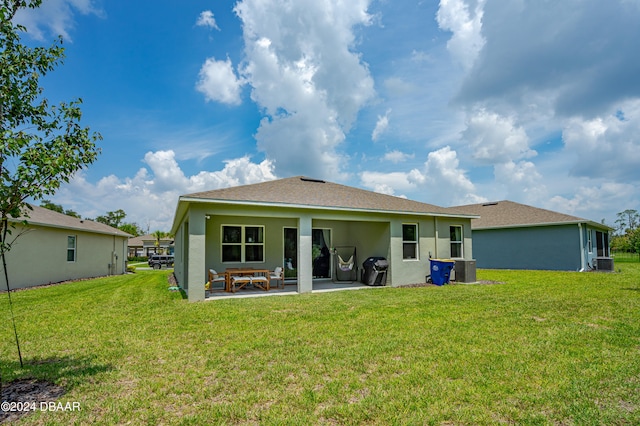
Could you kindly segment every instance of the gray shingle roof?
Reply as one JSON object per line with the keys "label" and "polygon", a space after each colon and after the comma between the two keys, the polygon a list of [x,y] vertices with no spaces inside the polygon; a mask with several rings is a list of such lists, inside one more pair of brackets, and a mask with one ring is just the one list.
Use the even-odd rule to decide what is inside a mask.
{"label": "gray shingle roof", "polygon": [[29,224],[82,231],[126,237],[130,237],[130,235],[116,228],[97,222],[85,219],[80,219],[53,211],[42,207],[31,205],[33,210],[25,212],[29,217],[24,216],[10,220],[15,221],[27,220]]}
{"label": "gray shingle roof", "polygon": [[[148,242],[150,241],[154,242],[156,241],[156,237],[152,234],[146,234],[148,235],[144,235],[130,238],[128,244],[130,247],[134,246],[138,246],[142,247],[144,244],[144,242]],[[173,241],[173,238],[167,237],[163,238],[161,238],[161,242],[164,242],[169,243]]]}
{"label": "gray shingle roof", "polygon": [[183,195],[180,199],[184,201],[211,200],[294,206],[301,206],[331,208],[352,210],[379,211],[459,216],[470,217],[468,213],[451,208],[446,208],[398,197],[387,195],[334,183],[297,176],[288,178],[247,185]]}
{"label": "gray shingle roof", "polygon": [[480,229],[510,227],[525,226],[534,226],[569,223],[588,223],[592,225],[601,227],[604,229],[610,229],[605,225],[599,224],[582,218],[553,211],[505,200],[501,201],[460,206],[455,207],[456,210],[465,212],[469,214],[475,214],[480,216],[480,218],[472,220],[472,229]]}

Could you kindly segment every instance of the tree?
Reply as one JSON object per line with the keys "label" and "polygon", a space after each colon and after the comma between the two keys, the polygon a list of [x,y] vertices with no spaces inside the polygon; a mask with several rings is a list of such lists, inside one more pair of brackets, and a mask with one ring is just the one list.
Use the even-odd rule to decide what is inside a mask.
{"label": "tree", "polygon": [[631,209],[627,209],[617,214],[616,224],[618,225],[618,232],[623,235],[638,228],[640,225],[640,215],[637,210]]}
{"label": "tree", "polygon": [[155,241],[156,253],[158,248],[160,248],[161,242],[162,239],[171,238],[173,238],[173,235],[171,233],[158,230],[157,230],[150,234],[155,237]]}
{"label": "tree", "polygon": [[64,214],[64,209],[62,205],[59,205],[54,203],[49,200],[44,200],[40,203],[40,207],[41,207],[60,213]]}
{"label": "tree", "polygon": [[152,235],[155,237],[155,247],[158,248],[160,247],[161,240],[169,236],[170,235],[166,232],[158,230],[155,230]]}
{"label": "tree", "polygon": [[124,223],[118,228],[122,231],[134,236],[135,237],[142,235],[142,231],[139,226],[135,223]]}
{"label": "tree", "polygon": [[125,210],[120,209],[119,210],[113,211],[108,212],[104,215],[96,217],[95,220],[96,221],[121,230],[134,236],[142,235],[143,232],[139,226],[135,223],[128,223],[123,221],[126,216]]}
{"label": "tree", "polygon": [[40,207],[41,207],[64,214],[70,216],[78,218],[82,217],[76,212],[72,210],[65,210],[62,205],[59,205],[54,203],[49,200],[44,200],[40,203]]}
{"label": "tree", "polygon": [[[81,116],[80,99],[52,106],[43,95],[43,89],[39,84],[39,80],[61,63],[64,53],[61,36],[49,47],[30,47],[22,43],[21,36],[27,28],[13,23],[13,18],[20,9],[40,7],[41,0],[0,0],[0,252],[8,296],[12,310],[10,283],[8,277],[6,255],[17,236],[11,236],[11,230],[15,225],[12,219],[28,216],[29,206],[26,199],[42,200],[45,196],[53,195],[62,183],[68,182],[76,172],[95,161],[99,153],[96,143],[102,136],[80,125]],[[15,319],[13,323],[21,366],[22,362]]]}
{"label": "tree", "polygon": [[117,228],[119,227],[122,221],[126,217],[126,213],[121,209],[118,210],[107,212],[106,215],[96,217],[95,221]]}
{"label": "tree", "polygon": [[81,219],[81,215],[76,212],[73,210],[66,209],[64,212],[65,215],[73,217],[80,219]]}
{"label": "tree", "polygon": [[631,252],[640,253],[640,228],[636,228],[628,233],[629,247],[630,245],[631,251],[630,249]]}

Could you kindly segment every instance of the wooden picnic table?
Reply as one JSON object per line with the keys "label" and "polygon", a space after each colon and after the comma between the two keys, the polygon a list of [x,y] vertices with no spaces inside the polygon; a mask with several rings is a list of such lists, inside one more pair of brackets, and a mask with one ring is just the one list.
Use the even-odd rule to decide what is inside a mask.
{"label": "wooden picnic table", "polygon": [[[246,285],[251,284],[264,290],[268,291],[270,287],[270,271],[267,269],[245,268],[227,268],[225,271],[225,291],[230,292],[234,292],[239,289],[244,288]],[[237,289],[235,283],[239,283],[239,287]]]}

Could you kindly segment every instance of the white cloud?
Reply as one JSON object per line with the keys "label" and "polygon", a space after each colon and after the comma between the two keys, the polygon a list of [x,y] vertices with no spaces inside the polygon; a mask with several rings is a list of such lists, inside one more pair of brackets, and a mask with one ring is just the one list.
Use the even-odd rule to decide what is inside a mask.
{"label": "white cloud", "polygon": [[436,151],[430,152],[423,172],[424,180],[428,183],[427,187],[431,196],[436,194],[436,198],[431,198],[433,204],[448,205],[457,205],[485,201],[482,197],[475,195],[476,190],[475,186],[467,176],[465,171],[459,168],[459,161],[457,157],[457,153],[448,146],[447,146]]}
{"label": "white cloud", "polygon": [[415,158],[415,154],[410,154],[404,153],[398,150],[394,150],[386,153],[385,154],[383,158],[383,161],[387,161],[396,164]]}
{"label": "white cloud", "polygon": [[237,3],[234,10],[243,23],[245,57],[242,76],[252,88],[251,97],[262,110],[265,116],[256,134],[259,148],[274,160],[279,172],[286,174],[308,174],[319,177],[340,177],[346,156],[342,151],[341,145],[354,122],[360,109],[374,98],[373,80],[366,65],[354,50],[356,43],[354,27],[371,25],[371,18],[367,11],[369,0],[332,3],[310,0],[291,2],[285,9],[279,2],[271,0],[245,0]]}
{"label": "white cloud", "polygon": [[[636,209],[640,208],[640,203],[637,198],[637,188],[635,185],[626,183],[606,182],[599,185],[587,186],[580,186],[570,195],[565,196],[561,195],[556,195],[542,205],[547,208],[599,222],[611,213],[611,206],[619,206],[616,211],[621,211],[628,208],[632,209]],[[607,224],[612,226],[614,217],[610,217]]]}
{"label": "white cloud", "polygon": [[470,68],[474,62],[485,41],[482,35],[482,23],[484,0],[478,0],[473,10],[464,0],[441,0],[437,14],[437,21],[441,29],[451,31],[453,34],[447,44],[448,49],[457,60],[466,68]]}
{"label": "white cloud", "polygon": [[212,57],[207,59],[201,68],[199,75],[199,79],[196,85],[196,89],[204,94],[207,101],[216,101],[227,104],[234,105],[239,105],[241,102],[241,90],[243,82],[237,77],[233,69],[231,61],[228,57],[226,61],[219,61]]}
{"label": "white cloud", "polygon": [[640,181],[640,140],[638,136],[640,132],[640,99],[624,102],[617,111],[591,119],[574,118],[567,121],[562,136],[565,146],[565,152],[571,155],[576,161],[570,169],[571,174],[577,176],[595,176],[626,181]]}
{"label": "white cloud", "polygon": [[395,196],[396,191],[409,192],[422,196],[412,196],[411,198],[437,205],[457,205],[487,201],[486,199],[477,195],[475,186],[467,176],[465,171],[460,168],[457,153],[448,146],[429,153],[422,169],[414,169],[409,172],[394,172],[390,173],[374,172],[364,172],[360,174],[361,184],[376,191]]}
{"label": "white cloud", "polygon": [[502,163],[535,156],[536,152],[529,148],[529,140],[524,128],[515,124],[513,118],[501,116],[495,113],[481,109],[472,113],[467,122],[467,127],[462,136],[465,141],[469,142],[473,151],[472,156],[481,163],[488,164]]}
{"label": "white cloud", "polygon": [[496,164],[494,168],[495,181],[494,185],[501,185],[504,189],[502,198],[518,201],[534,205],[539,205],[548,199],[548,192],[542,176],[537,170],[534,163],[527,161],[521,161],[517,162],[509,161],[504,163]]}
{"label": "white cloud", "polygon": [[24,8],[19,10],[15,17],[14,21],[26,27],[30,36],[37,40],[43,40],[48,37],[45,33],[47,31],[54,35],[61,35],[67,41],[71,41],[72,38],[69,32],[73,30],[75,26],[74,14],[77,12],[83,15],[87,15],[92,14],[100,17],[104,17],[104,11],[95,5],[93,0],[45,0],[37,9]]}
{"label": "white cloud", "polygon": [[191,176],[186,176],[176,160],[173,151],[147,152],[144,158],[145,167],[141,168],[133,177],[119,177],[112,175],[104,177],[94,184],[90,183],[81,171],[71,182],[60,189],[54,198],[55,202],[78,212],[85,217],[93,217],[122,208],[127,213],[126,222],[135,222],[144,229],[148,225],[151,231],[156,229],[169,230],[172,223],[179,195],[234,186],[256,183],[276,179],[273,162],[266,160],[254,164],[248,156],[226,161],[223,169],[218,171],[203,171]]}
{"label": "white cloud", "polygon": [[361,184],[366,187],[376,192],[388,195],[397,195],[396,192],[410,191],[416,191],[418,182],[416,182],[412,173],[398,172],[385,173],[368,171],[360,173]]}
{"label": "white cloud", "polygon": [[[628,193],[628,185],[640,185],[640,89],[639,81],[640,61],[634,41],[640,38],[640,8],[636,2],[613,0],[609,2],[585,2],[578,0],[545,3],[544,7],[534,0],[491,2],[480,0],[441,0],[437,18],[440,28],[453,32],[446,46],[453,56],[466,66],[459,86],[449,105],[465,116],[465,127],[459,140],[445,141],[460,150],[463,145],[471,151],[462,158],[477,166],[493,166],[493,180],[489,181],[484,167],[472,170],[471,175],[479,178],[477,184],[485,193],[591,218],[589,209],[611,217],[616,205],[626,208],[613,193],[614,188],[627,194],[627,204],[636,204],[637,196]],[[611,201],[608,214],[598,199]],[[398,126],[397,113],[394,105],[394,125]]]}
{"label": "white cloud", "polygon": [[378,116],[378,121],[377,119],[376,125],[372,133],[371,139],[375,142],[379,139],[381,135],[387,131],[389,124],[389,114],[392,110],[387,110],[384,116]]}
{"label": "white cloud", "polygon": [[206,11],[201,12],[196,22],[196,26],[202,26],[206,27],[220,31],[220,29],[217,24],[214,16],[213,12],[209,10],[204,10]]}
{"label": "white cloud", "polygon": [[[482,34],[485,42],[470,72],[466,75],[456,100],[465,104],[497,104],[522,110],[538,107],[537,102],[544,101],[542,107],[551,108],[554,114],[561,117],[582,116],[589,118],[601,114],[619,102],[640,96],[640,87],[636,78],[640,65],[636,40],[640,39],[640,8],[636,2],[613,0],[607,2],[570,0],[542,4],[534,0],[487,2],[483,5]],[[457,33],[453,32],[452,44]],[[463,0],[455,0],[456,5]]]}

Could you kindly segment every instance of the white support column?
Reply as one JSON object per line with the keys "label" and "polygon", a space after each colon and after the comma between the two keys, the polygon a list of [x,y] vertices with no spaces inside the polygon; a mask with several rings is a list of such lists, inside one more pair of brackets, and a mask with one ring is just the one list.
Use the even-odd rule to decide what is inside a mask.
{"label": "white support column", "polygon": [[205,260],[205,238],[206,222],[204,212],[191,208],[189,212],[189,234],[188,239],[189,243],[188,272],[187,276],[188,284],[188,300],[191,302],[205,300],[205,273],[206,269]]}
{"label": "white support column", "polygon": [[298,252],[298,293],[308,293],[312,291],[313,283],[313,270],[312,247],[312,220],[311,216],[306,215],[299,217],[299,223],[298,227],[299,231]]}

